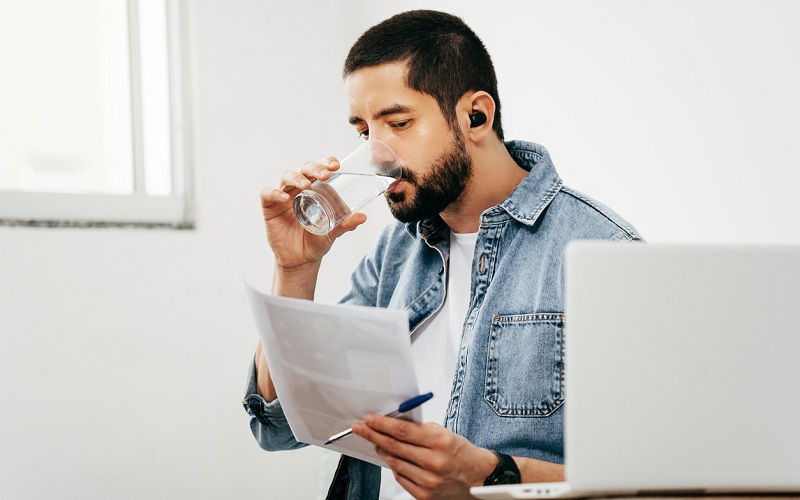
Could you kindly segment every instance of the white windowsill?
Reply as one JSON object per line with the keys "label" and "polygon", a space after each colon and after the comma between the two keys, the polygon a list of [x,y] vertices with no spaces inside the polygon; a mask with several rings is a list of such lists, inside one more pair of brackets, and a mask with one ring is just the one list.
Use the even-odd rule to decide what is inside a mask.
{"label": "white windowsill", "polygon": [[180,196],[157,196],[133,194],[118,195],[90,193],[71,194],[61,193],[40,193],[5,191],[0,190],[0,225],[24,226],[105,227],[169,227],[181,229],[194,229],[194,221],[190,204]]}

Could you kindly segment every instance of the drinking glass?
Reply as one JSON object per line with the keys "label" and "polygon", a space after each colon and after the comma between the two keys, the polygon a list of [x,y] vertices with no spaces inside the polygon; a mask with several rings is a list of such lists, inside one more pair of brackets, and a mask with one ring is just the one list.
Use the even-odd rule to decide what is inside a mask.
{"label": "drinking glass", "polygon": [[383,194],[394,184],[402,178],[402,168],[395,154],[387,144],[370,138],[340,162],[340,168],[326,181],[315,180],[310,187],[298,194],[293,203],[294,212],[298,220],[305,229],[315,235],[326,235],[350,215],[360,210],[370,202]]}

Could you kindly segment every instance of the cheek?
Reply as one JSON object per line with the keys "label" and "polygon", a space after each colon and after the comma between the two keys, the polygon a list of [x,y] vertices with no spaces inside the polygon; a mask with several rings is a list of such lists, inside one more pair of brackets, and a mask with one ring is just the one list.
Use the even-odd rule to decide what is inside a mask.
{"label": "cheek", "polygon": [[417,181],[421,178],[440,154],[446,150],[452,139],[446,127],[440,124],[432,125],[419,121],[406,134],[397,137],[396,142],[391,145],[403,165],[409,169]]}
{"label": "cheek", "polygon": [[424,179],[428,172],[436,157],[436,154],[430,154],[430,150],[426,150],[421,147],[409,148],[409,154],[401,156],[398,153],[402,165],[405,169],[405,177],[410,183],[405,187],[413,187],[413,185],[418,184]]}

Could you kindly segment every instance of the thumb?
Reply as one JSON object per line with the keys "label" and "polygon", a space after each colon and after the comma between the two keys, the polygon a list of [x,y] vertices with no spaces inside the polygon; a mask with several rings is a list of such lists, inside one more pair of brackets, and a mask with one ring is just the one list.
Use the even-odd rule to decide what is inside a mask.
{"label": "thumb", "polygon": [[367,218],[366,214],[362,213],[356,213],[349,216],[332,231],[331,234],[334,238],[337,238],[345,233],[353,230],[365,222],[366,222]]}

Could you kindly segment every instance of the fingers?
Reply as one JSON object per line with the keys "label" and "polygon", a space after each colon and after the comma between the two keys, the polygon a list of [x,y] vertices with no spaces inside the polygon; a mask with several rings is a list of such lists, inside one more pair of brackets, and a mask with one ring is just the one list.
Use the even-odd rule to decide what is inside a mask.
{"label": "fingers", "polygon": [[313,180],[317,179],[323,181],[329,179],[334,171],[340,167],[339,162],[333,157],[323,157],[317,162],[307,162],[300,168],[300,173],[308,178]]}
{"label": "fingers", "polygon": [[280,189],[286,192],[290,191],[293,189],[297,189],[301,190],[306,189],[311,186],[313,179],[309,179],[297,171],[291,170],[286,170],[280,179]]}
{"label": "fingers", "polygon": [[396,480],[400,486],[412,495],[415,499],[422,500],[427,500],[433,497],[430,491],[419,486],[415,483],[406,477],[402,475],[395,473],[394,475]]}
{"label": "fingers", "polygon": [[354,433],[369,441],[376,446],[395,456],[399,457],[411,462],[417,463],[419,460],[419,455],[426,450],[418,446],[404,442],[376,431],[362,422],[357,422],[352,425],[352,429]]}
{"label": "fingers", "polygon": [[290,195],[282,190],[273,188],[266,188],[261,191],[260,196],[262,207],[264,210],[273,208],[274,206],[288,202],[290,199]]}
{"label": "fingers", "polygon": [[[371,428],[381,433],[395,437],[396,439],[415,444],[423,445],[430,442],[440,430],[426,424],[419,424],[407,421],[402,419],[386,417],[381,415],[367,415],[364,421]],[[442,432],[445,429],[440,428]]]}
{"label": "fingers", "polygon": [[[326,180],[330,178],[332,174],[331,172],[339,169],[340,165],[338,161],[335,157],[330,156],[321,158],[316,162],[307,162],[301,167],[300,171],[292,170],[285,171],[281,177],[278,188],[266,188],[261,191],[260,196],[263,210],[273,208],[277,205],[281,208],[286,208],[285,204],[295,197],[293,195],[302,190],[308,189],[315,180]],[[357,224],[346,230],[352,230]]]}
{"label": "fingers", "polygon": [[417,485],[430,489],[436,489],[441,485],[442,481],[441,477],[399,457],[392,455],[381,448],[376,447],[377,453],[397,475],[403,476]]}
{"label": "fingers", "polygon": [[332,171],[338,170],[340,166],[339,160],[332,156],[327,156],[319,159],[319,163],[323,165],[327,165],[328,169]]}

